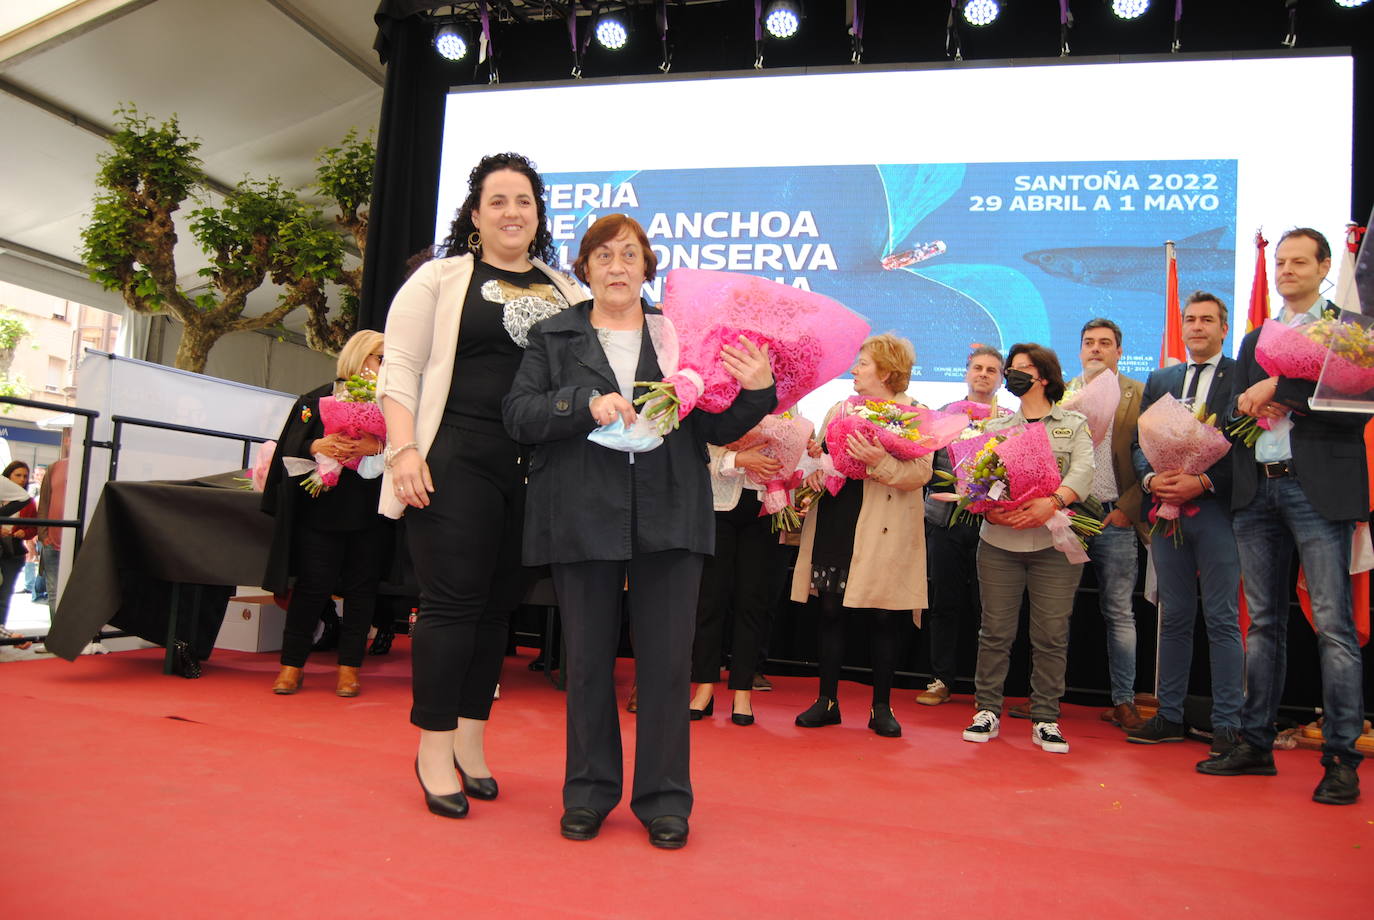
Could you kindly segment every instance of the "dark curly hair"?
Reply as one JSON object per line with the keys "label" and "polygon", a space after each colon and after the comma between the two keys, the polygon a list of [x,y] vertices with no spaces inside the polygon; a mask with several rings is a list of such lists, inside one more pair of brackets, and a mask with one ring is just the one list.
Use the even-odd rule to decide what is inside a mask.
{"label": "dark curly hair", "polygon": [[484,156],[469,174],[469,192],[450,227],[449,233],[440,246],[441,253],[446,257],[464,254],[470,251],[468,239],[475,230],[471,214],[480,204],[482,187],[486,177],[495,171],[510,170],[526,176],[531,184],[537,208],[538,228],[529,251],[530,256],[552,265],[555,258],[552,236],[547,224],[543,181],[532,162],[523,155],[509,152]]}

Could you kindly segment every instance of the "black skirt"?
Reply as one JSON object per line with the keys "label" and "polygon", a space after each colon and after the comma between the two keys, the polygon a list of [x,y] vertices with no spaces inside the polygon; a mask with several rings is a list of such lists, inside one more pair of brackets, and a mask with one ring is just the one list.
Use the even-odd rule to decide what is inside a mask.
{"label": "black skirt", "polygon": [[864,481],[847,478],[838,494],[821,499],[823,512],[818,518],[812,551],[811,588],[819,593],[844,593],[852,558],[855,533],[863,501]]}

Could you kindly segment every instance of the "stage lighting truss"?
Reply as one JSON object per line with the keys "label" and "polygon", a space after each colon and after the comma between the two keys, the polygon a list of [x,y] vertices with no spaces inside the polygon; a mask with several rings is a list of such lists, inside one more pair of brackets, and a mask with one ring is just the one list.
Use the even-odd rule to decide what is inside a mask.
{"label": "stage lighting truss", "polygon": [[765,8],[764,17],[764,28],[770,36],[776,39],[787,39],[795,35],[799,29],[800,23],[800,13],[796,3],[791,0],[774,0]]}
{"label": "stage lighting truss", "polygon": [[1112,11],[1118,18],[1129,20],[1138,18],[1146,12],[1149,6],[1149,0],[1112,0]]}
{"label": "stage lighting truss", "polygon": [[459,29],[451,21],[439,26],[436,31],[433,43],[435,49],[440,56],[450,61],[459,61],[465,57],[468,49],[466,41]]}
{"label": "stage lighting truss", "polygon": [[978,27],[989,25],[996,20],[1000,13],[1000,5],[997,0],[966,0],[963,6],[963,15],[966,21],[971,25]]}
{"label": "stage lighting truss", "polygon": [[627,44],[628,34],[626,27],[619,18],[604,14],[597,23],[595,31],[596,39],[601,46],[609,50],[620,50]]}

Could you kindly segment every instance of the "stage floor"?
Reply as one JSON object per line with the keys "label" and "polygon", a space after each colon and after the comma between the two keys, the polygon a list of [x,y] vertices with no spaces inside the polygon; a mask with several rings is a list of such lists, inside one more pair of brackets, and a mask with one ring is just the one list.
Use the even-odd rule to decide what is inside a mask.
{"label": "stage floor", "polygon": [[[977,916],[1074,918],[1368,915],[1374,884],[1374,778],[1356,807],[1320,806],[1309,800],[1322,771],[1313,751],[1277,752],[1278,777],[1209,778],[1192,770],[1207,749],[1198,743],[1132,746],[1092,708],[1066,707],[1062,723],[1072,753],[1045,754],[1031,743],[1029,722],[1006,719],[999,740],[975,746],[959,738],[972,708],[966,696],[934,709],[914,704],[914,691],[897,691],[893,702],[905,736],[886,740],[866,731],[868,687],[841,684],[842,726],[804,731],[791,720],[815,695],[815,679],[774,677],[775,691],[755,694],[756,727],[734,727],[723,690],[713,717],[692,726],[695,803],[690,844],[677,853],[654,850],[624,803],[594,841],[574,843],[558,836],[563,748],[563,695],[526,667],[530,652],[508,659],[488,735],[488,759],[502,786],[496,803],[474,801],[466,821],[445,820],[426,811],[411,768],[416,738],[409,724],[409,641],[399,636],[391,655],[366,661],[360,698],[335,698],[329,655],[315,654],[298,696],[271,695],[276,655],[216,651],[199,681],[162,676],[160,648],[62,660],[13,661],[0,668],[0,705],[5,713],[1,909],[6,918],[323,916],[325,911],[384,917],[417,915],[700,918]],[[619,679],[622,703],[633,678],[633,664],[622,660]],[[633,717],[622,712],[627,756],[633,756]]]}

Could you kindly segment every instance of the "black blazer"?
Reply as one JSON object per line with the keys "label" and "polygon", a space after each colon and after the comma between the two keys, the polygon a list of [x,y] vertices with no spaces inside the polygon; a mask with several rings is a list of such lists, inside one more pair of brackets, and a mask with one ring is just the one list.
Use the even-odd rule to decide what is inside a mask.
{"label": "black blazer", "polygon": [[[1236,361],[1223,355],[1217,365],[1208,393],[1208,411],[1217,413],[1219,427],[1225,428],[1233,399],[1232,387],[1236,377]],[[1140,410],[1142,414],[1161,397],[1166,394],[1182,399],[1188,364],[1184,363],[1151,372],[1146,382]],[[1214,492],[1204,491],[1198,499],[1215,497],[1225,509],[1230,509],[1232,485],[1232,462],[1229,452],[1209,468],[1205,473],[1213,484]],[[1133,463],[1139,480],[1143,483],[1145,475],[1156,472],[1140,450],[1138,433],[1132,448]]]}
{"label": "black blazer", "polygon": [[[1369,518],[1368,475],[1363,431],[1368,417],[1362,414],[1311,410],[1307,402],[1315,390],[1315,382],[1279,376],[1274,400],[1295,410],[1290,416],[1294,424],[1290,433],[1293,472],[1313,507],[1325,518],[1332,521],[1361,521]],[[1233,474],[1232,509],[1238,510],[1249,504],[1256,493],[1259,475],[1253,449],[1236,440],[1232,448]],[[1259,332],[1257,328],[1244,338],[1239,355],[1230,416],[1236,417],[1235,400],[1250,386],[1269,376],[1255,359],[1254,351]]]}
{"label": "black blazer", "polygon": [[[775,388],[742,391],[730,407],[718,415],[695,409],[655,450],[632,456],[588,441],[586,436],[597,427],[588,407],[593,388],[604,393],[619,391],[617,382],[590,321],[591,301],[585,301],[536,324],[530,331],[526,354],[503,406],[505,426],[513,439],[531,446],[523,546],[525,565],[628,559],[636,553],[681,549],[713,555],[716,535],[706,443],[726,444],[745,434],[777,405]],[[663,378],[646,328],[635,379],[645,381]],[[646,304],[646,313],[659,312]]]}

